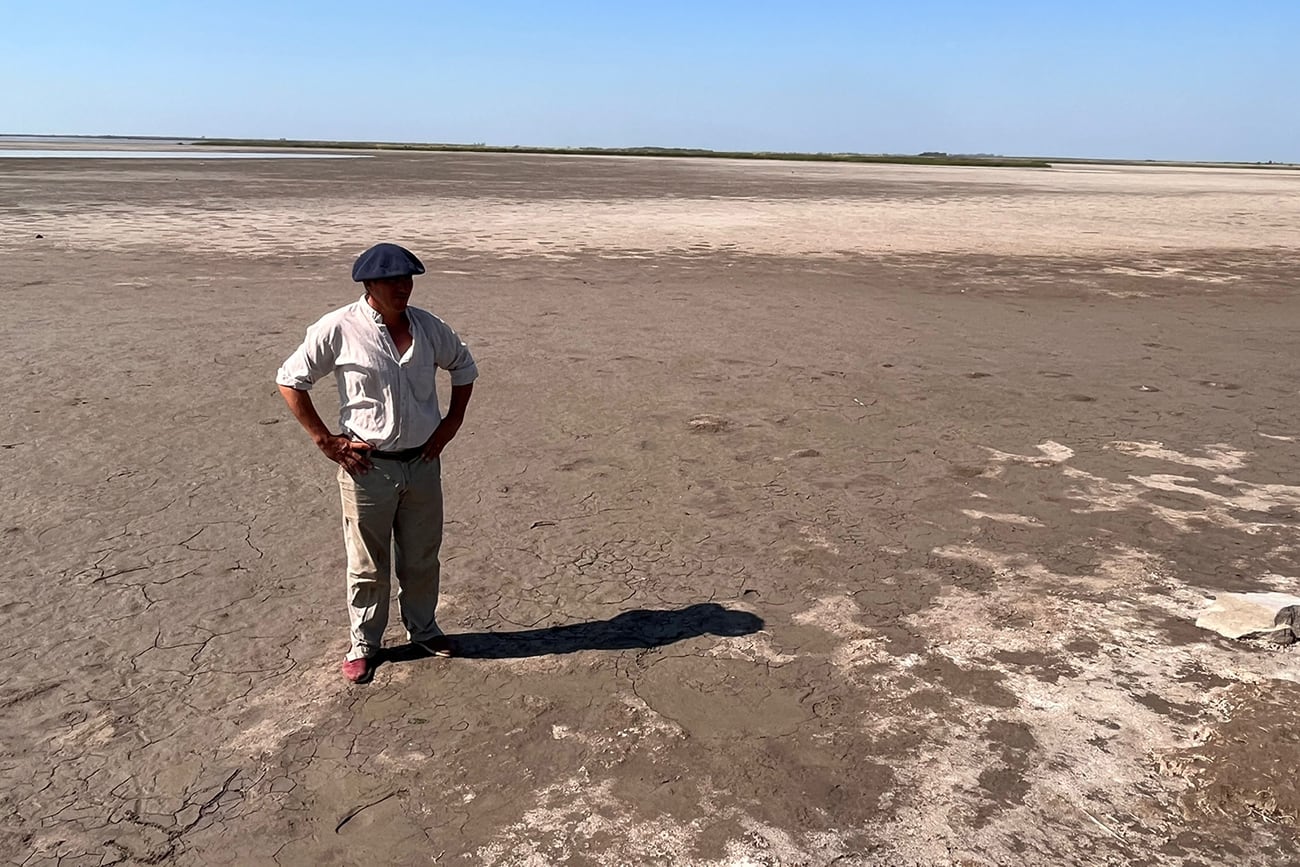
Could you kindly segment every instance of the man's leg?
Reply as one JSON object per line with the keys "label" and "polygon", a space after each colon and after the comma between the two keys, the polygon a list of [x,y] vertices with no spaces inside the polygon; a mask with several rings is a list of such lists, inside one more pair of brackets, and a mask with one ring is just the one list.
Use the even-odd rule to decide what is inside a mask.
{"label": "man's leg", "polygon": [[403,621],[411,641],[422,642],[440,637],[442,633],[436,620],[440,581],[439,555],[443,526],[443,507],[440,460],[428,461],[416,460],[408,464],[408,483],[394,517],[393,532],[396,574],[399,584],[399,605]]}
{"label": "man's leg", "polygon": [[351,643],[346,660],[373,658],[379,654],[388,618],[391,580],[390,556],[393,522],[400,495],[398,474],[377,463],[366,473],[355,477],[340,468],[338,473],[347,556],[347,588]]}

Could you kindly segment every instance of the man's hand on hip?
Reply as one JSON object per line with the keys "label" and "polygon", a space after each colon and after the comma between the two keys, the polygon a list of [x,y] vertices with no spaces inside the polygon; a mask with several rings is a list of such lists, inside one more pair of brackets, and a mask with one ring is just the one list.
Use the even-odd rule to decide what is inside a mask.
{"label": "man's hand on hip", "polygon": [[456,436],[461,425],[460,421],[449,418],[444,418],[424,446],[422,460],[429,461],[438,459],[445,446]]}
{"label": "man's hand on hip", "polygon": [[317,441],[317,445],[326,456],[337,463],[346,471],[352,474],[363,474],[370,470],[372,466],[368,453],[371,447],[365,443],[357,442],[344,435],[329,435]]}

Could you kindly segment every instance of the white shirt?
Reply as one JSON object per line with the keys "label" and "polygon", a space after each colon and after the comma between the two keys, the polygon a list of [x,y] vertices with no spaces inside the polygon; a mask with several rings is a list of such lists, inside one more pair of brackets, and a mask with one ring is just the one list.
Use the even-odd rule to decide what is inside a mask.
{"label": "white shirt", "polygon": [[326,315],[309,327],[303,344],[283,363],[276,376],[276,383],[307,392],[320,379],[333,372],[338,389],[342,430],[380,450],[392,451],[423,446],[442,420],[434,381],[437,368],[449,370],[452,386],[468,384],[477,378],[477,368],[469,350],[450,326],[426,310],[408,306],[406,313],[413,339],[410,348],[401,357],[381,315],[363,298]]}

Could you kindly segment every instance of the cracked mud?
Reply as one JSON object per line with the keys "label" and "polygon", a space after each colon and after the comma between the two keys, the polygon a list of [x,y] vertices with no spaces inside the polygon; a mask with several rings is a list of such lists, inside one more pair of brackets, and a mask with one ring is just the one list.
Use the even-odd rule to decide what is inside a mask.
{"label": "cracked mud", "polygon": [[[1297,863],[1296,650],[1229,642],[1192,625],[1213,593],[1294,590],[1300,571],[1295,334],[1300,332],[1297,179],[1292,173],[1146,170],[1032,171],[392,153],[339,163],[0,164],[5,423],[1,436],[0,858],[22,865],[211,864],[975,865]],[[310,320],[355,296],[346,271],[358,248],[388,237],[413,247],[429,266],[416,300],[458,325],[484,372],[467,425],[446,456],[445,628],[462,636],[462,657],[433,660],[396,645],[368,687],[344,684],[343,554],[332,471],[285,412],[271,376]]]}

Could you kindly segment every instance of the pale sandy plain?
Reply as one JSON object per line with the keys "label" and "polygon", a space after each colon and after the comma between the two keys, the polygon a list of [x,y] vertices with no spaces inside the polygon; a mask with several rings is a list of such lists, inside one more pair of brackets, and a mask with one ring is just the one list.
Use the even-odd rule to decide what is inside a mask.
{"label": "pale sandy plain", "polygon": [[[390,153],[342,161],[0,161],[0,381],[7,399],[0,431],[0,856],[18,864],[980,865],[1300,863],[1296,651],[1228,641],[1193,626],[1216,591],[1295,590],[1300,570],[1299,378],[1300,172],[1059,166],[1042,170]],[[461,636],[462,659],[415,659],[394,627],[392,657],[365,688],[343,683],[343,564],[334,473],[286,413],[271,377],[313,318],[356,297],[347,272],[357,251],[380,239],[407,243],[430,265],[418,299],[462,331],[482,369],[467,427],[446,455],[445,628]]]}

